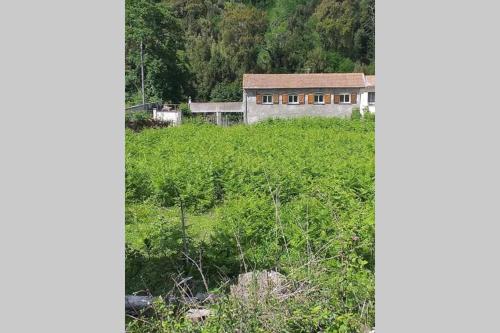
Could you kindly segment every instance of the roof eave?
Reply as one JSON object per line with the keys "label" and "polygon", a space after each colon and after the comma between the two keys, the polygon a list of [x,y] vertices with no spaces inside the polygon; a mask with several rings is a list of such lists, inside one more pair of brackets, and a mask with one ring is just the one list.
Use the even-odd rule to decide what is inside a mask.
{"label": "roof eave", "polygon": [[352,88],[364,88],[369,86],[363,86],[357,85],[355,86],[326,86],[320,87],[316,86],[304,87],[243,87],[243,89],[333,89]]}

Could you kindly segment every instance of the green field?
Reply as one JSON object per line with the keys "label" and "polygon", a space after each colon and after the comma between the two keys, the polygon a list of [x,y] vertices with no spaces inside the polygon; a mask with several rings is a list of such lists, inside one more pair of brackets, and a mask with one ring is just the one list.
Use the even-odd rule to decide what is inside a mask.
{"label": "green field", "polygon": [[[374,129],[375,121],[361,120],[304,118],[293,120],[269,121],[249,126],[220,127],[204,124],[187,124],[177,127],[126,132],[126,293],[149,292],[155,295],[165,294],[172,289],[174,278],[181,276],[193,276],[193,289],[204,290],[199,270],[182,255],[186,244],[188,255],[200,264],[210,290],[222,294],[227,293],[227,285],[240,273],[252,270],[273,269],[296,281],[306,281],[312,288],[309,294],[249,310],[229,299],[214,309],[216,315],[203,324],[192,324],[183,320],[181,309],[165,309],[162,316],[142,321],[132,321],[127,324],[132,332],[293,332],[358,332],[364,327],[374,327]],[[185,216],[187,239],[184,245],[181,223],[181,205]]]}

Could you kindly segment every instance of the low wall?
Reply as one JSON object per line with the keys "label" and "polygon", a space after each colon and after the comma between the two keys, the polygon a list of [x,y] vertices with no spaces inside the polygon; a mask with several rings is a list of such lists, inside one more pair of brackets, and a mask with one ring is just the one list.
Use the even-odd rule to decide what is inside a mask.
{"label": "low wall", "polygon": [[182,115],[180,111],[159,111],[153,110],[153,119],[158,120],[166,122],[170,122],[174,125],[176,125],[180,124],[182,119]]}
{"label": "low wall", "polygon": [[189,106],[192,113],[206,113],[229,112],[244,112],[243,107],[243,102],[207,102],[205,103],[193,102],[189,104]]}

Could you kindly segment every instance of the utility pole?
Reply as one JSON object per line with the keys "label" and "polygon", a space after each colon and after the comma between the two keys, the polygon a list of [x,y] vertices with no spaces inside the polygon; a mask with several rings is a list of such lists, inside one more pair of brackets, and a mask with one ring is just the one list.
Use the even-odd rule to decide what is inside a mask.
{"label": "utility pole", "polygon": [[142,38],[141,41],[140,45],[141,57],[141,76],[142,94],[142,99],[143,107],[145,104],[144,85],[144,72],[143,55],[143,47]]}

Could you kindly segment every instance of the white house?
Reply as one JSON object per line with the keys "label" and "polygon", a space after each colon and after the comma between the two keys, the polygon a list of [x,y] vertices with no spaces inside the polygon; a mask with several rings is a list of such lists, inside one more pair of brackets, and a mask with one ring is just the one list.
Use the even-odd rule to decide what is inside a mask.
{"label": "white house", "polygon": [[361,94],[360,107],[362,112],[363,112],[368,108],[369,111],[373,113],[375,112],[375,75],[366,75],[365,78],[365,87],[362,92]]}

